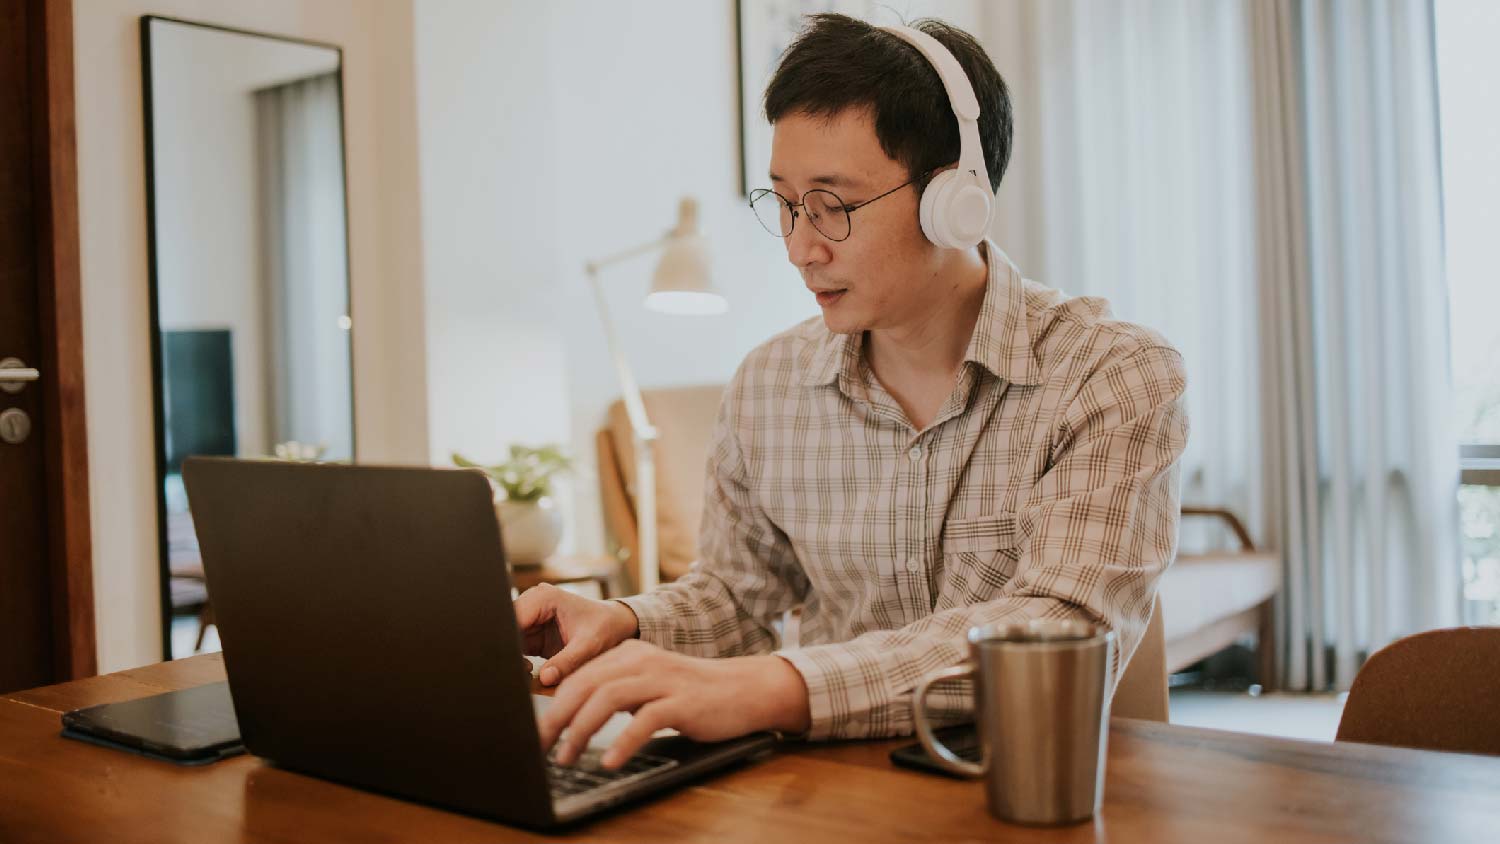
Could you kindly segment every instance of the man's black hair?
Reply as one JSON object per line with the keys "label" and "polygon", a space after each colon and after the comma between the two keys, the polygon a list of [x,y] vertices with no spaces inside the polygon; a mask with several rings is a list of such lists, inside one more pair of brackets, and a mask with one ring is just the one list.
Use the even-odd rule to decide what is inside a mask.
{"label": "man's black hair", "polygon": [[[938,72],[914,46],[871,24],[844,15],[827,13],[808,16],[808,23],[785,52],[764,94],[764,114],[773,124],[786,115],[803,113],[828,119],[850,108],[869,108],[877,138],[887,156],[904,165],[912,179],[958,161],[961,146],[957,122]],[[979,131],[991,188],[997,190],[1009,159],[1012,139],[1012,111],[1006,84],[978,42],[966,32],[936,19],[923,19],[910,24],[936,39],[953,54],[969,79],[980,106]]]}

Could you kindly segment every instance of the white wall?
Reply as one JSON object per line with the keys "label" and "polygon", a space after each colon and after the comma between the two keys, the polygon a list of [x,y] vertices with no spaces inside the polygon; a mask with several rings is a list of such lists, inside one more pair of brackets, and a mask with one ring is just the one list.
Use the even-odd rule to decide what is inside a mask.
{"label": "white wall", "polygon": [[158,660],[161,656],[149,327],[143,123],[139,17],[149,13],[329,42],[343,46],[354,347],[356,429],[361,460],[421,462],[427,454],[420,223],[416,210],[417,178],[411,8],[408,0],[318,0],[262,0],[253,4],[224,0],[115,0],[74,5],[82,291],[99,669],[108,672]]}
{"label": "white wall", "polygon": [[[604,548],[592,437],[619,391],[582,270],[584,262],[657,237],[673,224],[679,196],[695,195],[713,252],[716,283],[732,304],[729,315],[683,319],[646,312],[641,306],[654,264],[650,256],[607,269],[602,276],[622,343],[639,381],[647,387],[727,381],[744,355],[762,340],[818,311],[778,241],[759,228],[739,194],[734,3],[685,0],[619,3],[416,0],[416,16],[429,357],[431,456],[437,462],[456,449],[478,459],[499,458],[510,442],[562,441],[570,446],[584,468],[564,498],[570,546],[594,552]],[[891,3],[907,18],[934,13],[963,26],[975,26],[978,2]]]}

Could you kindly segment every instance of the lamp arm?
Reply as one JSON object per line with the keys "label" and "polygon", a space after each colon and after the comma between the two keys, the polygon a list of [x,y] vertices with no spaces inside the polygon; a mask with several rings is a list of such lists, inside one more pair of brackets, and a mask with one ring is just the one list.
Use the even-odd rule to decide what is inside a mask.
{"label": "lamp arm", "polygon": [[596,275],[599,270],[640,255],[648,253],[662,247],[672,236],[670,232],[664,236],[648,242],[596,260],[590,261],[585,264],[586,271],[592,276]]}
{"label": "lamp arm", "polygon": [[[597,273],[597,268],[612,261],[586,264],[586,270],[600,315],[608,348],[616,368],[616,374],[622,389],[622,398],[632,430],[642,440],[649,442],[656,440],[656,432],[649,420],[644,404],[641,392],[620,346]],[[643,247],[638,252],[648,251]]]}
{"label": "lamp arm", "polygon": [[657,533],[653,444],[657,437],[657,431],[650,423],[641,393],[618,341],[598,275],[600,267],[649,251],[660,246],[660,240],[599,261],[586,263],[585,268],[603,324],[606,342],[615,364],[617,377],[621,385],[622,397],[634,437],[633,445],[637,464],[635,495],[639,536],[640,570],[638,587],[642,593],[652,591],[659,581],[658,540]]}

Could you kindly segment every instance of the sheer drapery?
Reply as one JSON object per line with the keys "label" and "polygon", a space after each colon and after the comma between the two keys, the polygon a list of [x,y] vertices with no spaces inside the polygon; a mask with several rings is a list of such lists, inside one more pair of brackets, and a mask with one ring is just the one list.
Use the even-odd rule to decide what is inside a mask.
{"label": "sheer drapery", "polygon": [[[1117,317],[1157,328],[1183,353],[1188,369],[1188,408],[1192,431],[1182,467],[1183,502],[1231,507],[1254,528],[1261,523],[1255,237],[1251,90],[1245,12],[1240,4],[1176,0],[1009,0],[994,5],[984,33],[987,47],[1013,91],[1017,134],[1012,162],[1002,185],[995,236],[1028,277],[1075,295],[1098,295],[1109,299]],[[1191,522],[1183,524],[1185,546],[1215,541],[1216,524]]]}
{"label": "sheer drapery", "polygon": [[352,457],[351,374],[348,330],[340,320],[348,315],[347,260],[339,77],[330,73],[255,91],[264,278],[265,342],[269,386],[267,426],[274,442],[294,441],[327,446],[327,457]]}
{"label": "sheer drapery", "polygon": [[[1431,8],[1422,2],[1192,2],[1188,0],[1008,0],[991,6],[983,37],[1014,92],[1017,137],[994,234],[1028,276],[1071,293],[1105,295],[1120,317],[1158,328],[1184,353],[1189,370],[1188,400],[1193,430],[1183,464],[1183,500],[1226,505],[1245,515],[1259,541],[1284,553],[1285,583],[1278,610],[1281,682],[1294,689],[1346,688],[1365,655],[1399,635],[1458,621],[1456,449],[1451,435]],[[1196,526],[1184,525],[1184,544],[1194,544]]]}
{"label": "sheer drapery", "polygon": [[1461,607],[1457,559],[1457,447],[1451,426],[1446,287],[1443,274],[1437,107],[1431,6],[1406,0],[1354,4],[1272,0],[1251,5],[1261,197],[1261,312],[1265,380],[1270,540],[1284,551],[1287,580],[1278,616],[1284,642],[1282,681],[1293,689],[1347,688],[1366,655],[1403,634],[1457,623]]}

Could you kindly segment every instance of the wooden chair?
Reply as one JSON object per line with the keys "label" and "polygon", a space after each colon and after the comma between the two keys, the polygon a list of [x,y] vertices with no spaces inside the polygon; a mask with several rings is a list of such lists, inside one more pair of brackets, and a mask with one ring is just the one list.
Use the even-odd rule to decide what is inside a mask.
{"label": "wooden chair", "polygon": [[1338,741],[1344,741],[1457,752],[1500,755],[1500,627],[1471,627],[1435,630],[1405,637],[1374,653],[1359,671],[1349,692],[1336,737]]}
{"label": "wooden chair", "polygon": [[1111,708],[1111,715],[1118,717],[1167,722],[1169,713],[1166,654],[1162,601],[1159,595],[1155,600],[1148,628],[1116,687]]}
{"label": "wooden chair", "polygon": [[[656,467],[656,495],[660,582],[669,582],[686,573],[697,556],[697,538],[704,494],[704,475],[714,423],[724,387],[715,385],[650,389],[643,391],[643,401],[658,436],[653,451]],[[634,501],[635,465],[633,438],[623,403],[617,400],[609,409],[607,425],[596,433],[600,490],[607,531],[615,553],[623,561],[632,584],[639,584],[639,539]]]}

